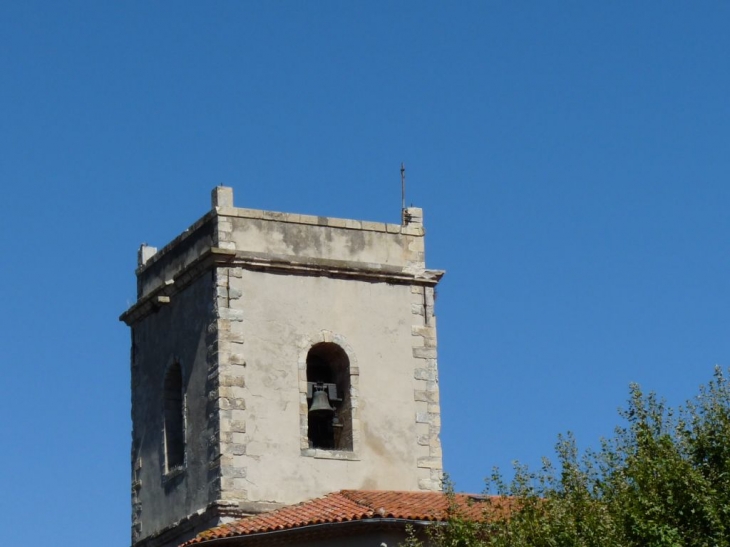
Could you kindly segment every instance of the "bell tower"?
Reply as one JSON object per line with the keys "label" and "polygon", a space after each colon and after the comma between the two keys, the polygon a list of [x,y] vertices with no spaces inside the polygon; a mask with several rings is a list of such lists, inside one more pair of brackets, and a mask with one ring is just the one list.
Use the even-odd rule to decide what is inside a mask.
{"label": "bell tower", "polygon": [[132,424],[132,542],[135,547],[168,547],[185,541],[199,531],[227,521],[344,489],[440,490],[442,473],[434,289],[444,272],[425,268],[422,210],[407,207],[400,225],[234,208],[232,188],[214,188],[211,210],[161,250],[143,245],[138,252],[137,301],[120,317],[131,329]]}

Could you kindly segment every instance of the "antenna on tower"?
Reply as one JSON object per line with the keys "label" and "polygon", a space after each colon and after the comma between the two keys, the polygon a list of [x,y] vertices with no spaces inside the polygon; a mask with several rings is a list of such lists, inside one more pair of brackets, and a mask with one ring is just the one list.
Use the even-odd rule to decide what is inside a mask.
{"label": "antenna on tower", "polygon": [[405,183],[406,179],[405,178],[405,167],[402,161],[400,170],[401,176],[401,187],[402,207],[401,212],[402,220],[402,224],[405,225],[408,223],[408,220],[406,212]]}

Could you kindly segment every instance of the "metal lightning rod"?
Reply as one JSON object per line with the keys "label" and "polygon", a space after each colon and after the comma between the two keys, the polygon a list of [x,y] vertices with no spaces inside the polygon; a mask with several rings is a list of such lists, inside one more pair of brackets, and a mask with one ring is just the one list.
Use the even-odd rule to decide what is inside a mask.
{"label": "metal lightning rod", "polygon": [[401,172],[401,183],[402,205],[401,215],[402,217],[402,224],[406,224],[406,209],[405,186],[405,168],[404,163],[401,163],[400,174]]}

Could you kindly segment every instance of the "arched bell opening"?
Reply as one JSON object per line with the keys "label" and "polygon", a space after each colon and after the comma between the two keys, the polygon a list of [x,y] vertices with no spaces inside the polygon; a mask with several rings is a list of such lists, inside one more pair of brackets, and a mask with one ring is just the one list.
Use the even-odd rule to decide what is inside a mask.
{"label": "arched bell opening", "polygon": [[352,408],[350,390],[350,363],[346,353],[340,346],[334,343],[324,342],[313,345],[306,358],[307,370],[308,432],[309,447],[313,448],[349,451],[353,450],[352,419]]}
{"label": "arched bell opening", "polygon": [[174,362],[166,372],[164,382],[164,439],[165,463],[167,472],[184,465],[185,444],[184,433],[184,402],[182,372],[179,362]]}

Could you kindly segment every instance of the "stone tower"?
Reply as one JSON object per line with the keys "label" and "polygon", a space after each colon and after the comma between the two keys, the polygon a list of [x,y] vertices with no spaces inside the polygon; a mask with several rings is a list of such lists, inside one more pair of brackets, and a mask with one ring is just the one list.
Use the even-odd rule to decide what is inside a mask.
{"label": "stone tower", "polygon": [[442,466],[433,289],[444,272],[425,269],[422,212],[417,208],[405,209],[401,225],[269,212],[234,207],[232,188],[214,188],[211,210],[161,250],[144,245],[139,250],[138,301],[120,317],[131,329],[133,546],[150,547],[177,545],[199,531],[229,520],[344,489],[440,490]]}

